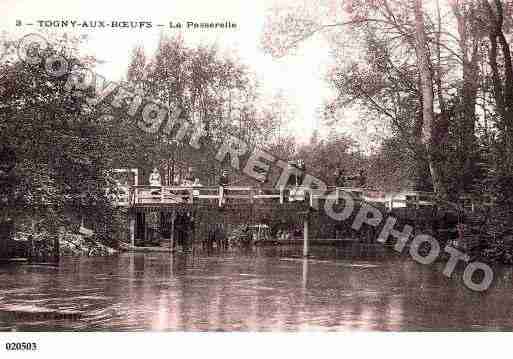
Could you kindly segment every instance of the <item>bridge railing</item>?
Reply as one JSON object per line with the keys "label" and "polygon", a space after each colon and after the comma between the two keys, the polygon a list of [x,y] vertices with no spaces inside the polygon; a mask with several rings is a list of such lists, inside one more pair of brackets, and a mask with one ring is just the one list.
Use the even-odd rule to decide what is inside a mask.
{"label": "bridge railing", "polygon": [[261,202],[269,202],[284,203],[308,200],[312,206],[315,200],[333,200],[338,202],[343,198],[343,194],[348,194],[357,201],[386,204],[390,202],[383,192],[375,191],[370,189],[349,187],[330,187],[325,190],[315,189],[304,187],[256,188],[248,186],[229,186],[225,187],[215,186],[210,187],[200,186],[132,186],[128,189],[123,191],[124,195],[116,200],[119,206],[125,206],[192,203],[199,201],[207,201],[214,202],[221,206],[228,202],[244,202],[248,203]]}
{"label": "bridge railing", "polygon": [[[353,200],[382,205],[389,210],[402,207],[411,207],[416,208],[437,206],[441,205],[432,192],[411,191],[399,193],[387,193],[369,188],[343,187],[329,187],[325,190],[302,187],[258,188],[247,186],[229,186],[225,187],[217,186],[152,186],[144,185],[140,186],[123,187],[114,192],[113,200],[116,205],[121,206],[156,205],[170,205],[184,203],[210,202],[222,206],[227,203],[257,203],[267,202],[283,204],[284,203],[300,201],[309,201],[312,207],[316,200],[332,200],[338,202],[344,199],[349,194]],[[473,212],[478,206],[490,205],[490,203],[478,204],[477,200],[469,196],[461,197],[461,202],[450,205]]]}

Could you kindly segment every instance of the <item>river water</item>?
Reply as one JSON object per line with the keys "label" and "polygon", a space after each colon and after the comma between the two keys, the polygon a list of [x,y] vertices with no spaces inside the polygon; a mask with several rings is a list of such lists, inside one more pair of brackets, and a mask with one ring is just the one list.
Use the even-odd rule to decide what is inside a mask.
{"label": "river water", "polygon": [[340,248],[326,247],[311,247],[312,258],[301,259],[301,247],[267,247],[221,252],[196,251],[189,253],[124,254],[113,257],[81,258],[62,258],[60,266],[28,265],[0,265],[0,331],[105,330],[156,331],[277,331],[314,330],[346,331],[351,330],[513,330],[512,270],[508,267],[496,269],[496,282],[486,293],[472,292],[463,285],[460,272],[449,279],[442,275],[444,262],[429,266],[424,266],[378,245],[355,245]]}

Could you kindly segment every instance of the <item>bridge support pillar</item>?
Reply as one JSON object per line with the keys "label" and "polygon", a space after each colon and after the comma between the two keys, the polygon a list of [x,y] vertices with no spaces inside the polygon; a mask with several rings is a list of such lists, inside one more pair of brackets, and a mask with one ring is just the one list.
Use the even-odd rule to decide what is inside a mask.
{"label": "bridge support pillar", "polygon": [[174,249],[175,245],[175,226],[176,212],[173,208],[171,215],[171,220],[170,239],[170,245],[171,251]]}
{"label": "bridge support pillar", "polygon": [[309,215],[307,214],[304,219],[303,237],[303,256],[306,257],[309,255]]}
{"label": "bridge support pillar", "polygon": [[129,214],[129,237],[131,246],[135,246],[135,233],[136,223],[136,219],[134,214]]}

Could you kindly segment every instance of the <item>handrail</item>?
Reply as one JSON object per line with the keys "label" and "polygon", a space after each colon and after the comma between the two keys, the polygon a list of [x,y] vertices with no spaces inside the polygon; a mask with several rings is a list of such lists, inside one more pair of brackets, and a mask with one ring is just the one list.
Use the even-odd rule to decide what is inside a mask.
{"label": "handrail", "polygon": [[[199,185],[177,186],[165,186],[136,185],[122,188],[129,190],[127,195],[117,196],[113,201],[119,206],[130,206],[148,204],[194,203],[200,200],[216,201],[220,207],[233,200],[245,200],[251,203],[268,200],[277,201],[281,204],[286,202],[310,200],[310,205],[313,206],[313,199],[328,200],[334,200],[337,204],[342,198],[342,193],[349,193],[357,201],[372,203],[383,203],[388,210],[395,208],[404,207],[410,204],[417,208],[427,206],[449,205],[459,211],[469,207],[463,203],[458,204],[439,200],[433,192],[419,191],[407,191],[388,193],[371,188],[353,187],[339,187],[329,186],[325,190],[299,186],[283,186],[279,188],[270,187],[266,188],[247,186],[205,186]],[[476,202],[468,196],[463,196],[460,200],[464,202],[470,200],[471,213],[476,209]],[[371,196],[378,192],[378,196]],[[409,200],[409,196],[414,197]],[[421,197],[429,197],[425,199]]]}

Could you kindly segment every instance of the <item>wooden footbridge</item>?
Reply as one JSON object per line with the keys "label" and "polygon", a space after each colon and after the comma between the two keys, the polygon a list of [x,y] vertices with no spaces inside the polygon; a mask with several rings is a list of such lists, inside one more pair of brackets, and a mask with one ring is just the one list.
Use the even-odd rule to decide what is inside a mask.
{"label": "wooden footbridge", "polygon": [[[128,209],[131,245],[134,245],[138,232],[136,220],[137,213],[172,213],[170,240],[174,241],[174,213],[178,210],[188,210],[192,212],[200,208],[207,208],[223,214],[230,213],[234,215],[248,212],[250,216],[254,216],[255,210],[275,212],[279,209],[290,213],[297,218],[301,218],[303,222],[303,238],[304,254],[308,255],[309,229],[309,213],[313,210],[323,208],[325,201],[330,200],[335,204],[344,203],[349,194],[357,205],[368,203],[380,208],[386,212],[391,212],[398,208],[407,208],[414,211],[433,208],[437,205],[433,193],[427,192],[412,191],[390,194],[367,188],[343,187],[330,187],[322,191],[315,189],[303,187],[259,188],[241,186],[217,186],[213,187],[197,186],[134,186],[119,187],[114,199],[117,205]],[[473,203],[469,201],[462,203],[464,207],[473,210]]]}

